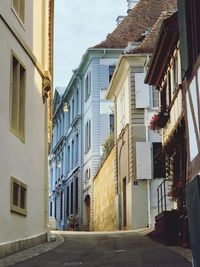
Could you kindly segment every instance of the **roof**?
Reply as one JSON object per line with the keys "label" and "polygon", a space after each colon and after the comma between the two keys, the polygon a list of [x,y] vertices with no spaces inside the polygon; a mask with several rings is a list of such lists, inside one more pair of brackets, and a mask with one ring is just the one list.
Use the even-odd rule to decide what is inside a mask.
{"label": "roof", "polygon": [[177,44],[179,38],[178,27],[178,21],[177,12],[175,12],[175,13],[166,19],[162,22],[161,30],[159,34],[158,39],[155,46],[155,50],[145,79],[145,83],[147,83],[151,85],[153,85],[158,89],[160,88],[162,81],[163,76],[166,71],[167,67],[168,69],[168,64],[171,58],[171,54],[173,53],[174,49]]}
{"label": "roof", "polygon": [[161,28],[162,22],[172,15],[175,12],[173,11],[163,11],[157,20],[153,27],[149,32],[148,34],[138,47],[129,51],[128,54],[132,54],[149,53],[153,53],[155,48],[158,36],[161,30]]}
{"label": "roof", "polygon": [[66,89],[66,87],[56,87],[55,90],[56,91],[58,92],[61,97],[64,93]]}
{"label": "roof", "polygon": [[128,14],[120,24],[116,28],[112,33],[107,36],[106,40],[93,47],[96,48],[125,48],[129,42],[134,42],[140,39],[143,34],[147,29],[152,27],[155,23],[157,19],[160,15],[162,11],[171,10],[176,8],[177,2],[176,0],[140,0],[132,10]]}

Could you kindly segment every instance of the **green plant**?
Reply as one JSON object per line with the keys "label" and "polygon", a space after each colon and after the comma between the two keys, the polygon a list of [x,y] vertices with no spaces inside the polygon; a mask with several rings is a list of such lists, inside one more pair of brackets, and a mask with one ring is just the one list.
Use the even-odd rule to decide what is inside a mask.
{"label": "green plant", "polygon": [[108,155],[112,148],[114,144],[114,133],[110,133],[110,134],[107,138],[102,146],[103,152],[104,155]]}

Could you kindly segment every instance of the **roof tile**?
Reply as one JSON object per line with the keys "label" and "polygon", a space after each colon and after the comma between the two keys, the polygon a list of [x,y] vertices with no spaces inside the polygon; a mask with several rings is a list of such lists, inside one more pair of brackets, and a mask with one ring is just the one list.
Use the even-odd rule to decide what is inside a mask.
{"label": "roof tile", "polygon": [[129,42],[134,42],[139,39],[140,39],[142,35],[147,29],[152,27],[155,23],[157,19],[160,15],[162,11],[166,11],[171,10],[176,8],[177,2],[176,0],[140,0],[132,10],[128,14],[120,24],[116,28],[112,33],[108,34],[106,40],[95,46],[92,48],[125,48]]}

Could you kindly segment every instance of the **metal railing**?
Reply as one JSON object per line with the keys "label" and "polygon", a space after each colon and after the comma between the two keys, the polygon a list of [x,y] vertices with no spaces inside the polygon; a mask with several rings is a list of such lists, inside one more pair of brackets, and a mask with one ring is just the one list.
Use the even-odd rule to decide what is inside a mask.
{"label": "metal railing", "polygon": [[162,212],[167,210],[167,206],[168,206],[167,204],[169,200],[168,192],[169,190],[168,191],[169,182],[172,182],[172,179],[164,179],[162,183],[158,186],[157,191],[158,207],[158,214],[162,213]]}

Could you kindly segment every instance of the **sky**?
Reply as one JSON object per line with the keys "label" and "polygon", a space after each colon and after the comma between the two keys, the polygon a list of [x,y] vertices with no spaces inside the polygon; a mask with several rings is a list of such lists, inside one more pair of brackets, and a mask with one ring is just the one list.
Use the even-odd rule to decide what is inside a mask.
{"label": "sky", "polygon": [[126,15],[127,9],[127,0],[84,0],[86,1],[78,0],[55,0],[55,7],[54,52],[54,88],[57,86],[66,86],[70,80],[72,75],[72,70],[78,67],[82,57],[88,48],[93,46],[99,43],[105,39],[108,33],[110,33],[116,28],[116,20],[119,15]]}

